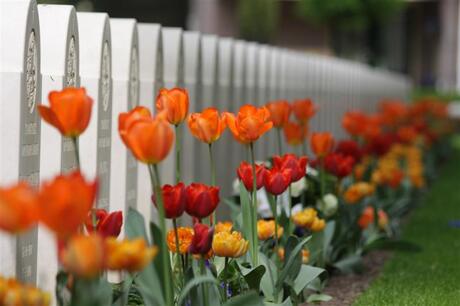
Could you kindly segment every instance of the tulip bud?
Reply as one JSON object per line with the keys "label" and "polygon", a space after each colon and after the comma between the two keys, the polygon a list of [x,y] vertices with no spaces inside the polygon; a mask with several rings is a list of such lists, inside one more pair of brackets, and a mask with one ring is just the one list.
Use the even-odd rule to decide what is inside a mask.
{"label": "tulip bud", "polygon": [[[181,182],[174,186],[170,185],[163,185],[162,190],[163,203],[165,211],[165,217],[171,219],[177,218],[181,216],[185,209],[186,202],[186,198],[185,185]],[[156,206],[156,198],[153,194],[152,200]]]}
{"label": "tulip bud", "polygon": [[207,226],[207,225],[200,223],[194,224],[194,235],[191,244],[189,248],[189,252],[193,254],[197,254],[204,255],[208,253],[212,246],[213,235],[214,233],[214,229]]}
{"label": "tulip bud", "polygon": [[219,187],[207,186],[203,184],[199,183],[193,183],[186,188],[186,210],[188,214],[199,219],[205,218],[212,214],[212,213],[216,208],[220,200],[219,195]]}
{"label": "tulip bud", "polygon": [[[243,183],[247,191],[253,191],[253,168],[251,164],[244,161],[242,163],[241,161],[239,168],[237,169],[237,173],[238,177]],[[266,169],[264,165],[256,165],[256,186],[258,191],[263,185],[263,179]]]}

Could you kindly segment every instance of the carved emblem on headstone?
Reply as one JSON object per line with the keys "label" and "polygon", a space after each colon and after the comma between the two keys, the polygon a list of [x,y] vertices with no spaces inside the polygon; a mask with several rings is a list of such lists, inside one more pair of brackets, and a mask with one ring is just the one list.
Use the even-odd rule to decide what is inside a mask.
{"label": "carved emblem on headstone", "polygon": [[129,89],[128,98],[129,108],[134,108],[138,105],[139,87],[139,70],[138,51],[136,46],[134,46],[131,52],[130,72],[129,77]]}
{"label": "carved emblem on headstone", "polygon": [[35,32],[32,30],[29,36],[27,51],[26,60],[26,77],[27,103],[28,109],[31,114],[34,112],[36,102],[37,82],[37,72],[38,68],[37,57],[37,47],[36,43]]}
{"label": "carved emblem on headstone", "polygon": [[75,43],[75,39],[76,38],[72,37],[69,44],[68,51],[66,66],[65,86],[68,87],[76,87],[76,72],[77,68]]}
{"label": "carved emblem on headstone", "polygon": [[101,74],[101,96],[103,108],[104,111],[107,111],[109,105],[111,81],[111,67],[110,60],[111,62],[108,43],[109,42],[105,41],[103,47],[102,53]]}

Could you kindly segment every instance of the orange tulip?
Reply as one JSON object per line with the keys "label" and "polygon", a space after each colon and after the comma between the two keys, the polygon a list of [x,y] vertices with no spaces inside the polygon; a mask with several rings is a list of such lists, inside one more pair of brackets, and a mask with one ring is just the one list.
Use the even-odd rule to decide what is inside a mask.
{"label": "orange tulip", "polygon": [[273,123],[273,127],[280,128],[284,126],[284,124],[288,122],[291,111],[291,108],[289,102],[285,100],[278,100],[280,101],[275,101],[267,103],[266,106],[270,113],[270,119]]}
{"label": "orange tulip", "polygon": [[256,141],[259,137],[272,128],[273,124],[269,119],[270,113],[267,108],[263,107],[258,108],[252,105],[243,105],[240,109],[237,115],[229,113],[224,113],[227,124],[235,139],[244,144],[248,144]]}
{"label": "orange tulip", "polygon": [[211,108],[207,108],[200,113],[193,113],[189,115],[188,120],[188,126],[192,135],[201,141],[210,144],[215,141],[219,139],[226,127],[226,121],[223,115],[219,117],[219,113],[217,109],[213,107],[209,107]]}
{"label": "orange tulip", "polygon": [[[166,158],[172,147],[174,136],[174,132],[166,120],[167,112],[162,112],[153,118],[145,115],[148,113],[143,110],[137,112],[136,114],[133,110],[130,114],[124,113],[119,114],[119,132],[126,145],[137,159],[141,162],[148,164],[157,164]],[[140,117],[136,120],[134,120],[135,117]]]}
{"label": "orange tulip", "polygon": [[4,230],[11,233],[17,233],[22,232],[28,229],[36,223],[38,218],[38,202],[36,193],[33,190],[26,182],[21,182],[16,185],[8,188],[0,188],[0,229]]}
{"label": "orange tulip", "polygon": [[170,123],[174,125],[178,125],[186,119],[188,112],[189,102],[189,98],[188,93],[185,89],[177,88],[168,89],[162,88],[159,93],[156,99],[156,108],[159,112],[165,110],[167,115],[167,119]]}
{"label": "orange tulip", "polygon": [[317,108],[311,99],[303,99],[301,100],[297,100],[293,102],[291,107],[293,113],[297,120],[301,123],[305,123],[309,121],[315,114],[317,110]]}
{"label": "orange tulip", "polygon": [[351,111],[346,113],[345,113],[342,120],[342,125],[343,127],[350,135],[355,136],[361,135],[363,132],[363,130],[367,117],[363,112],[359,111]]}
{"label": "orange tulip", "polygon": [[139,106],[126,113],[123,113],[119,114],[118,123],[118,128],[119,134],[123,141],[125,145],[128,145],[126,136],[131,125],[135,123],[135,122],[139,120],[151,118],[151,114],[149,109],[145,107],[141,106]]}
{"label": "orange tulip", "polygon": [[79,171],[75,171],[69,174],[57,176],[54,180],[43,184],[39,194],[40,210],[39,209],[40,220],[59,236],[58,237],[64,240],[68,239],[71,235],[77,232],[78,228],[83,225],[91,209],[95,199],[98,185],[97,181],[91,182],[87,182],[83,177]]}
{"label": "orange tulip", "polygon": [[[179,250],[180,254],[184,254],[187,253],[190,246],[191,245],[194,234],[194,230],[192,228],[188,227],[178,227],[177,230],[179,242]],[[176,239],[174,229],[171,229],[167,234],[166,240],[167,244],[168,247],[171,252],[177,253],[176,243]]]}
{"label": "orange tulip", "polygon": [[129,240],[117,241],[115,237],[110,237],[105,240],[105,244],[107,253],[107,260],[106,264],[108,269],[121,271],[123,270],[131,272],[140,271],[148,264],[149,264],[158,252],[157,246],[149,247],[144,239],[140,238]]}
{"label": "orange tulip", "polygon": [[287,143],[293,146],[301,145],[305,140],[306,137],[308,133],[308,129],[306,124],[296,124],[298,123],[288,121],[284,126],[283,130]]}
{"label": "orange tulip", "polygon": [[322,157],[332,151],[334,144],[334,139],[331,133],[327,132],[313,132],[311,138],[311,146],[312,150],[318,157]]}
{"label": "orange tulip", "polygon": [[42,105],[38,106],[41,117],[48,123],[58,129],[63,136],[72,137],[77,137],[85,131],[89,123],[91,115],[93,101],[90,97],[86,95],[86,90],[83,88],[73,88],[69,87],[64,89],[61,91],[53,91],[49,93],[50,107]]}
{"label": "orange tulip", "polygon": [[60,259],[65,269],[72,274],[82,277],[89,278],[97,277],[104,269],[105,253],[105,247],[102,238],[97,234],[92,234],[88,236],[81,234],[74,236],[70,239],[65,247],[60,254]]}

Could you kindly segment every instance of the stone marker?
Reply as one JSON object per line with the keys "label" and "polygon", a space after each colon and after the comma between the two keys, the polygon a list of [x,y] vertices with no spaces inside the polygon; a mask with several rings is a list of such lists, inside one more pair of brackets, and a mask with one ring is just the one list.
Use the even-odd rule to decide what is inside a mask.
{"label": "stone marker", "polygon": [[[97,176],[99,180],[99,186],[97,204],[98,208],[109,209],[110,197],[110,172],[111,154],[112,102],[112,60],[110,27],[108,15],[104,13],[77,13],[80,51],[80,86],[86,88],[88,94],[94,101],[90,123],[86,131],[79,137],[79,145],[81,168],[87,178],[92,180]],[[113,124],[118,124],[115,118]]]}
{"label": "stone marker", "polygon": [[[139,100],[139,104],[148,108],[154,113],[154,105],[157,92],[159,88],[163,86],[162,48],[161,33],[161,26],[158,24],[138,23],[139,47],[140,87]],[[144,217],[146,221],[151,220],[152,212],[152,203],[151,201],[152,189],[147,165],[138,164],[137,191],[137,209]],[[147,233],[151,232],[147,229]]]}
{"label": "stone marker", "polygon": [[[218,82],[219,63],[218,52],[218,38],[214,35],[203,35],[201,41],[202,51],[201,55],[202,75],[202,100],[198,103],[199,107],[199,111],[203,111],[205,108],[212,107],[219,107],[220,101]],[[200,156],[196,163],[196,172],[198,180],[206,184],[211,184],[209,149],[208,145],[200,142],[198,149],[198,156]],[[215,156],[218,149],[218,144],[214,144],[213,150]]]}
{"label": "stone marker", "polygon": [[[0,65],[0,180],[0,186],[10,186],[20,180],[28,181],[32,186],[37,186],[39,182],[40,142],[40,120],[36,106],[41,96],[40,49],[40,31],[37,7],[35,0],[1,0],[0,5],[0,42],[1,46]],[[0,274],[7,276],[15,276],[28,283],[35,283],[37,279],[36,271],[37,257],[37,228],[19,236],[17,240],[12,236],[0,232]]]}
{"label": "stone marker", "polygon": [[[183,34],[184,54],[184,84],[189,94],[190,103],[189,104],[189,113],[198,112],[202,110],[200,104],[202,100],[202,53],[201,34],[198,32],[185,31]],[[202,159],[198,153],[201,146],[205,145],[192,136],[187,126],[184,126],[183,131],[184,134],[182,138],[183,139],[182,170],[182,180],[186,185],[199,180],[197,174],[201,171],[199,164]]]}
{"label": "stone marker", "polygon": [[[235,112],[236,111],[232,104],[233,100],[233,84],[234,40],[230,38],[221,38],[218,42],[218,58],[219,64],[218,75],[219,97],[218,103],[220,112],[227,111]],[[220,195],[223,197],[230,196],[232,191],[232,184],[236,176],[235,172],[228,173],[228,166],[235,170],[238,165],[236,163],[236,158],[233,158],[235,150],[241,150],[241,146],[234,140],[228,128],[226,130],[216,144],[217,149],[216,151],[217,177],[218,183],[221,187]],[[219,214],[228,218],[229,211],[227,209],[226,205],[219,205],[218,215]]]}
{"label": "stone marker", "polygon": [[[246,51],[247,45],[245,41],[239,40],[235,40],[233,52],[234,52],[233,59],[233,71],[232,78],[233,90],[232,99],[230,107],[236,115],[242,105],[247,104],[247,101],[245,101],[246,94],[245,81],[247,72],[247,68],[245,64]],[[233,164],[234,164],[237,168],[241,161],[246,160],[246,155],[245,148],[239,143],[234,140],[235,148],[233,156],[234,160]]]}
{"label": "stone marker", "polygon": [[[77,19],[74,7],[69,5],[39,5],[38,9],[40,21],[41,36],[40,40],[41,46],[42,97],[40,103],[49,105],[48,94],[55,90],[59,91],[66,87],[79,87],[79,43]],[[75,149],[71,139],[62,137],[57,129],[44,122],[41,126],[40,165],[40,182],[50,180],[61,172],[66,173],[76,168]],[[37,251],[38,267],[37,282],[40,288],[53,293],[55,286],[55,276],[58,270],[57,245],[55,236],[44,226],[38,226],[38,244]]]}
{"label": "stone marker", "polygon": [[[118,117],[120,113],[129,111],[139,105],[139,47],[138,40],[137,23],[135,19],[126,19],[110,18],[110,23],[112,47],[112,64],[113,96],[112,109],[114,121],[112,125],[110,193],[110,211],[123,211],[125,219],[129,207],[136,208],[137,204],[137,182],[138,178],[137,167],[137,161],[131,153],[125,146],[120,137],[118,131]],[[142,179],[148,180],[148,176]]]}
{"label": "stone marker", "polygon": [[[163,52],[164,76],[164,86],[169,89],[176,87],[184,87],[184,67],[183,32],[181,28],[163,27],[162,30]],[[162,184],[171,184],[175,182],[175,171],[176,167],[175,160],[175,150],[173,146],[168,156],[161,164],[160,169],[160,173]],[[185,128],[184,124],[180,125],[181,132],[181,136],[184,136]]]}

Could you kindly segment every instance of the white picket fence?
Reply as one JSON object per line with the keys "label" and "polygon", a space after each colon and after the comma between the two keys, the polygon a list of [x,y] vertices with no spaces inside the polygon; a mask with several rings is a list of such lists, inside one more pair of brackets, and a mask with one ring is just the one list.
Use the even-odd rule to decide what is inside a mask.
{"label": "white picket fence", "polygon": [[[382,98],[406,98],[412,85],[404,76],[344,60],[194,32],[152,24],[137,23],[135,19],[111,19],[106,13],[76,13],[71,5],[37,5],[34,0],[0,0],[0,85],[0,185],[9,185],[22,178],[36,185],[58,173],[74,168],[73,147],[69,141],[61,138],[56,130],[41,122],[36,107],[38,103],[48,104],[47,95],[50,90],[59,90],[68,86],[84,86],[95,102],[89,128],[79,141],[83,174],[89,177],[99,176],[101,184],[97,206],[113,210],[125,210],[129,207],[135,207],[149,220],[155,215],[150,199],[150,184],[146,167],[136,162],[124,147],[117,133],[117,115],[140,104],[153,110],[156,93],[160,87],[186,87],[191,98],[190,111],[199,111],[205,107],[215,106],[222,110],[237,111],[240,106],[247,103],[262,105],[271,100],[311,97],[319,106],[320,112],[312,121],[310,130],[330,130],[338,137],[344,136],[341,126],[341,115],[349,109],[373,110]],[[51,234],[41,227],[15,239],[0,233],[0,275],[13,275],[51,291],[54,285],[54,274],[57,270],[55,246]],[[184,126],[182,141],[184,181],[188,183],[195,181],[209,182],[208,148],[191,137]],[[227,134],[216,144],[218,183],[222,188],[222,195],[229,195],[236,165],[246,156],[241,147]],[[273,135],[267,135],[256,145],[257,159],[261,159],[275,152]],[[172,183],[174,175],[174,160],[172,153],[161,168],[163,183]]]}

